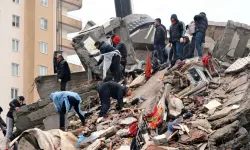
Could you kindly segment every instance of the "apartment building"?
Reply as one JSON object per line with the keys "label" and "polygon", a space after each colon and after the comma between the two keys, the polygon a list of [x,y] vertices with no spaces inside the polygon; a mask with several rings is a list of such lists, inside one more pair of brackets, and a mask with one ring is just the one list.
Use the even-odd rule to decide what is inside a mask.
{"label": "apartment building", "polygon": [[82,0],[5,0],[1,0],[0,3],[0,68],[0,94],[1,96],[0,105],[4,110],[4,116],[9,108],[8,103],[19,95],[24,95],[28,104],[39,100],[39,98],[34,81],[37,76],[44,75],[54,74],[53,61],[53,55],[55,50],[63,50],[64,55],[67,56],[75,54],[69,40],[67,38],[67,34],[80,31],[82,29],[82,25],[81,21],[70,18],[67,14],[67,12],[80,9],[82,5]]}

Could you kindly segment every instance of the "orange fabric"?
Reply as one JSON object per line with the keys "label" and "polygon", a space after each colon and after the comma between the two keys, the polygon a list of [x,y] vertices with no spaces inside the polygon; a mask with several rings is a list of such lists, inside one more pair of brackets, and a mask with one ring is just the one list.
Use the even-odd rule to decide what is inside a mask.
{"label": "orange fabric", "polygon": [[116,35],[113,40],[113,44],[114,43],[116,44],[120,42],[120,37]]}
{"label": "orange fabric", "polygon": [[146,66],[145,71],[146,69],[145,74],[146,79],[149,79],[151,76],[151,65],[150,56],[149,52],[147,52],[146,61]]}
{"label": "orange fabric", "polygon": [[162,107],[160,106],[158,106],[156,105],[151,113],[145,116],[144,119],[147,120],[149,128],[152,129],[156,129],[157,126],[162,122],[163,118],[163,116],[162,118],[164,112]]}

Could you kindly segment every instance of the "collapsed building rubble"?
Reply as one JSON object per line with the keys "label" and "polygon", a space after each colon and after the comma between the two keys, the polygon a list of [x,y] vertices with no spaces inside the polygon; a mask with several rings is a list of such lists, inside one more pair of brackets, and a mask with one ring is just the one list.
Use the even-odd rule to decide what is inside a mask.
{"label": "collapsed building rubble", "polygon": [[[28,147],[35,149],[51,149],[51,147],[65,149],[129,149],[142,149],[146,150],[155,149],[198,149],[203,150],[207,149],[218,150],[230,149],[235,150],[244,149],[249,149],[249,139],[248,135],[250,130],[249,126],[250,122],[249,116],[250,108],[249,71],[250,57],[239,58],[237,61],[226,62],[229,64],[225,65],[220,61],[228,61],[221,58],[220,52],[222,51],[221,46],[223,38],[219,38],[213,51],[214,57],[209,58],[206,65],[202,61],[197,58],[190,59],[176,63],[172,68],[167,68],[157,72],[148,80],[140,73],[133,77],[128,77],[128,86],[133,89],[133,93],[131,97],[124,98],[125,107],[120,113],[115,108],[115,101],[112,100],[112,106],[107,117],[96,120],[100,107],[96,89],[100,83],[96,82],[89,84],[85,83],[88,80],[87,73],[80,73],[73,75],[72,84],[69,84],[69,89],[79,94],[83,99],[82,110],[87,112],[87,125],[82,127],[78,117],[73,114],[68,115],[69,120],[68,125],[68,132],[64,132],[57,130],[49,130],[59,125],[52,125],[58,117],[53,107],[47,97],[57,87],[52,83],[56,81],[54,76],[42,77],[37,78],[38,87],[38,91],[43,100],[31,105],[23,107],[20,112],[15,112],[15,119],[17,122],[17,129],[24,132],[9,144],[12,145],[17,141],[19,149],[24,149]],[[117,33],[124,30],[128,43],[131,47],[130,39],[127,36],[129,30],[120,27],[122,20],[114,18],[105,26],[92,26],[81,33],[75,38],[74,45],[78,55],[83,65],[89,68],[93,72],[98,74],[100,70],[92,64],[95,59],[89,58],[89,54],[93,49],[91,45],[96,40],[102,39],[108,42],[107,35],[111,32]],[[130,48],[130,66],[137,63],[134,51]],[[230,21],[224,31],[224,37],[232,25]],[[230,56],[236,58],[245,56],[240,51],[241,56],[234,56],[239,50],[235,50],[234,55]],[[39,134],[39,136],[28,137],[30,133]],[[43,131],[34,127],[48,130],[50,131]],[[229,42],[233,43],[234,39]]]}

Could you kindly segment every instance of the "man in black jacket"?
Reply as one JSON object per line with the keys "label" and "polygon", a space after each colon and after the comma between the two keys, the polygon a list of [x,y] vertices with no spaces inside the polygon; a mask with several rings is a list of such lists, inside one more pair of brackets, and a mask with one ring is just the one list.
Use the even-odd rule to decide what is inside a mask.
{"label": "man in black jacket", "polygon": [[6,118],[7,128],[7,132],[5,136],[7,138],[11,138],[13,130],[14,124],[13,113],[14,111],[18,111],[19,110],[21,106],[26,105],[23,103],[25,99],[23,96],[19,96],[17,99],[13,99],[9,104],[10,108],[7,114],[7,120]]}
{"label": "man in black jacket", "polygon": [[67,82],[71,80],[71,74],[69,66],[67,62],[60,53],[58,56],[57,54],[57,63],[58,61],[57,70],[57,74],[58,82],[60,82],[61,86],[61,91],[66,91],[66,86]]}
{"label": "man in black jacket", "polygon": [[165,63],[164,51],[165,45],[166,31],[165,27],[161,24],[161,20],[162,19],[159,18],[155,19],[155,28],[156,28],[154,40],[154,47],[157,51],[157,58],[160,60],[161,64]]}
{"label": "man in black jacket", "polygon": [[[109,68],[111,73],[114,78],[115,83],[116,82],[119,82],[121,80],[122,76],[122,74],[120,66],[120,58],[121,58],[118,50],[118,53],[114,54],[112,58],[110,68]],[[96,49],[99,49],[100,51],[100,55],[101,54],[103,54],[96,65],[97,66],[99,66],[104,60],[105,62],[104,58],[104,55],[108,53],[117,51],[114,47],[109,44],[108,44],[103,41],[102,42],[98,41],[96,42],[95,41],[94,47],[95,45]],[[98,56],[99,54],[99,53],[94,54],[90,55],[90,57]]]}
{"label": "man in black jacket", "polygon": [[1,114],[3,110],[1,106],[0,108],[0,127],[4,136],[6,135],[6,124],[3,119],[2,120]]}
{"label": "man in black jacket", "polygon": [[199,13],[201,14],[195,16],[194,18],[195,24],[195,42],[196,48],[198,52],[198,56],[201,57],[202,57],[202,43],[205,43],[205,35],[208,25],[208,21],[205,13],[203,12]]}
{"label": "man in black jacket", "polygon": [[192,47],[192,43],[191,45],[190,40],[188,36],[184,36],[183,51],[183,59],[193,58],[194,54],[194,49]]}
{"label": "man in black jacket", "polygon": [[185,35],[183,35],[184,31],[183,25],[178,19],[176,14],[172,14],[171,19],[171,23],[172,23],[170,27],[170,34],[169,43],[173,44],[172,45],[172,51],[170,53],[170,59],[171,61],[174,54],[174,59],[182,59],[183,56],[181,55],[183,54],[182,51],[182,44],[180,42],[181,38]]}
{"label": "man in black jacket", "polygon": [[121,41],[119,36],[115,35],[112,40],[113,43],[115,48],[118,50],[119,50],[120,54],[121,54],[121,58],[120,63],[123,67],[123,68],[122,72],[125,77],[125,69],[127,62],[126,57],[127,59],[127,50],[125,45],[124,42]]}
{"label": "man in black jacket", "polygon": [[101,102],[101,109],[99,115],[99,117],[101,117],[105,116],[110,108],[110,97],[111,97],[117,100],[116,110],[120,110],[122,109],[124,104],[123,103],[123,97],[132,95],[131,94],[131,90],[125,86],[123,86],[117,83],[112,81],[109,81],[104,83],[99,87],[98,91]]}

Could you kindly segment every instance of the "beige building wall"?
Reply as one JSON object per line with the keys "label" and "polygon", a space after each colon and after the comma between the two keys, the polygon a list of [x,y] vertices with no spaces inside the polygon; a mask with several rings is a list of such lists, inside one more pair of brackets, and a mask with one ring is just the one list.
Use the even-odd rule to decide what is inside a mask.
{"label": "beige building wall", "polygon": [[[41,6],[41,0],[16,0],[20,3],[14,3],[13,0],[0,0],[0,71],[0,94],[1,96],[0,105],[4,110],[3,116],[5,116],[9,108],[9,102],[12,100],[11,93],[12,88],[16,89],[18,96],[23,95],[26,99],[26,103],[29,104],[37,101],[39,98],[34,82],[35,78],[40,75],[40,66],[47,67],[47,74],[53,74],[53,53],[56,49],[57,41],[56,42],[57,34],[57,18],[56,20],[57,12],[57,0],[48,0],[48,6]],[[65,16],[63,22],[64,26],[63,31],[63,41],[62,45],[69,55],[74,51],[70,44],[70,40],[67,39],[67,34],[70,33],[80,31],[82,26],[81,22],[75,20],[67,16],[67,12],[76,10],[81,8],[82,0],[61,0],[63,4],[62,13]],[[19,27],[12,27],[12,15],[20,16]],[[40,50],[40,42],[44,42],[48,44],[47,54],[41,53]],[[16,76],[12,76],[12,63],[19,64],[18,75]],[[40,28],[40,19],[42,18],[46,19],[48,23],[46,31]],[[16,39],[18,42],[18,51],[16,52],[12,50],[12,39]],[[74,71],[80,67],[72,66]]]}
{"label": "beige building wall", "polygon": [[[19,95],[23,93],[23,75],[24,77],[23,71],[22,71],[24,67],[23,64],[23,59],[24,51],[23,47],[24,43],[24,12],[23,14],[24,9],[22,6],[22,2],[19,4],[13,3],[13,1],[11,0],[1,0],[0,3],[0,54],[1,52],[0,59],[0,93],[1,97],[0,104],[4,111],[2,115],[2,116],[5,120],[5,116],[9,108],[9,103],[11,100],[11,88],[13,88],[17,89]],[[16,15],[20,17],[20,22],[19,27],[13,27],[12,24],[12,15]],[[13,76],[12,73],[12,63],[15,63],[19,65],[19,72],[18,76]],[[19,41],[19,47],[17,52],[13,51],[12,50],[12,39],[15,39]]]}
{"label": "beige building wall", "polygon": [[[35,1],[26,1],[24,6],[25,10],[24,16],[25,14],[25,25],[24,32],[26,33],[24,37],[25,41],[25,49],[26,49],[24,57],[24,66],[28,66],[24,70],[25,74],[24,79],[24,94],[27,100],[27,103],[31,103],[39,100],[39,96],[36,89],[34,82],[35,78],[40,75],[40,67],[42,66],[47,67],[47,74],[53,74],[53,53],[56,49],[55,50],[55,45],[56,41],[55,36],[56,32],[55,28],[56,24],[55,16],[56,10],[56,5],[55,1],[49,0],[47,7],[41,5],[41,0],[37,0]],[[40,50],[40,42],[47,43],[47,54],[41,53]],[[40,19],[43,18],[47,20],[47,29],[41,29]]]}

